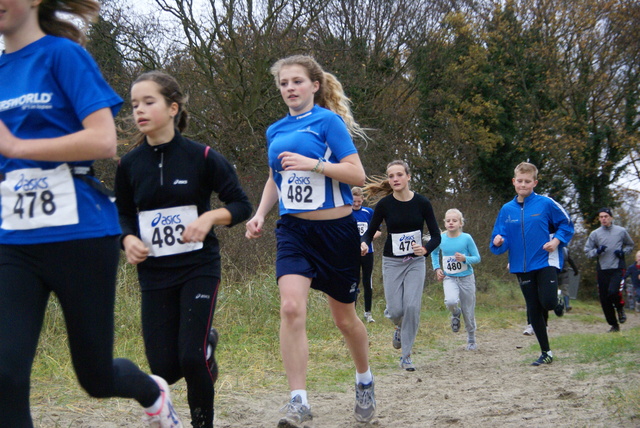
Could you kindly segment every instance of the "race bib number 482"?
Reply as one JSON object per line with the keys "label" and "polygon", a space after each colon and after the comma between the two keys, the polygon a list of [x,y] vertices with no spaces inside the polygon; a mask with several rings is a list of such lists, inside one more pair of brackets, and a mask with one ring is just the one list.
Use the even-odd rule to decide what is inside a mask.
{"label": "race bib number 482", "polygon": [[138,216],[141,239],[150,250],[149,256],[157,257],[184,253],[194,251],[203,248],[203,242],[183,242],[181,238],[186,226],[198,218],[197,208],[194,204],[189,206],[184,206],[144,211],[140,212]]}
{"label": "race bib number 482", "polygon": [[281,171],[282,178],[280,195],[285,209],[306,210],[314,210],[319,208],[325,203],[325,177],[324,175],[308,171]]}
{"label": "race bib number 482", "polygon": [[6,172],[5,179],[0,185],[0,191],[2,204],[2,223],[1,228],[7,230],[24,230],[55,226],[78,224],[79,220],[75,185],[68,164],[62,164],[55,169],[43,170],[39,168],[28,168]]}

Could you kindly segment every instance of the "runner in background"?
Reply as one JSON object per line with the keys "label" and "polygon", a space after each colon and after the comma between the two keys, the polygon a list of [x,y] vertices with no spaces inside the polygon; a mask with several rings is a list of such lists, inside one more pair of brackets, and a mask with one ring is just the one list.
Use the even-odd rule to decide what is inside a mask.
{"label": "runner in background", "polygon": [[[369,252],[360,258],[360,264],[362,276],[362,282],[364,294],[364,320],[370,323],[375,321],[372,316],[371,312],[372,308],[372,276],[374,264],[373,243],[369,245]],[[357,222],[360,236],[363,236],[367,231],[373,212],[371,208],[362,206],[364,199],[362,187],[351,187],[353,199],[352,212]],[[376,231],[373,238],[375,239],[381,235],[381,231]]]}

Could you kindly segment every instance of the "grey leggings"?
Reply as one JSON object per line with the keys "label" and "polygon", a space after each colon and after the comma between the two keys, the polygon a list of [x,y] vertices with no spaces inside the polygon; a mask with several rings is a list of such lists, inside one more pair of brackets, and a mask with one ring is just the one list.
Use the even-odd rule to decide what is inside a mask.
{"label": "grey leggings", "polygon": [[412,349],[417,333],[420,321],[421,301],[423,292],[426,270],[424,257],[393,258],[384,256],[383,261],[383,278],[386,303],[385,316],[391,320],[396,326],[402,327],[401,332],[402,356],[407,357],[411,355]]}

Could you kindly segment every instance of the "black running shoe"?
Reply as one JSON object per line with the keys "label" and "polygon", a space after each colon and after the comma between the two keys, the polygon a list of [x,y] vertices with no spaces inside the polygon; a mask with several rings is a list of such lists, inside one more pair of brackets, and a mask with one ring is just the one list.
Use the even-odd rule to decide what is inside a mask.
{"label": "black running shoe", "polygon": [[543,352],[539,358],[530,365],[535,366],[539,366],[545,364],[551,364],[553,360],[553,356],[545,352]]}
{"label": "black running shoe", "polygon": [[617,310],[619,322],[621,324],[626,322],[627,318],[623,307],[619,307],[621,308],[617,308]]}

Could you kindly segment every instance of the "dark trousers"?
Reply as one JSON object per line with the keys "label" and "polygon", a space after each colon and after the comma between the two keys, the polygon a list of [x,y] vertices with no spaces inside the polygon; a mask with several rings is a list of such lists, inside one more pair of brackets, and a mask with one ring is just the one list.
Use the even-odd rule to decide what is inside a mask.
{"label": "dark trousers", "polygon": [[622,307],[620,295],[620,285],[623,273],[621,269],[606,269],[597,271],[598,290],[600,302],[607,322],[610,325],[614,327],[619,327],[619,326],[616,314],[616,310]]}
{"label": "dark trousers", "polygon": [[550,350],[545,316],[548,317],[548,311],[553,309],[557,302],[557,269],[553,267],[546,267],[541,269],[525,273],[518,273],[517,275],[523,295],[525,299],[529,321],[535,333],[542,351],[545,352]]}
{"label": "dark trousers", "polygon": [[30,374],[49,297],[52,292],[56,294],[65,319],[70,352],[74,369],[80,384],[92,397],[119,397],[134,398],[145,407],[151,406],[159,396],[159,388],[155,382],[128,360],[113,358],[115,284],[119,253],[118,240],[115,236],[36,245],[0,245],[0,392],[0,405],[1,425],[14,428],[29,428],[33,426],[29,408]]}
{"label": "dark trousers", "polygon": [[219,283],[219,279],[211,276],[201,276],[187,281],[183,284],[166,289],[142,291],[142,324],[146,355],[152,372],[164,378],[170,385],[184,377],[187,385],[187,396],[190,408],[193,427],[204,428],[213,428],[214,410],[214,379],[207,361],[208,336],[214,313]]}
{"label": "dark trousers", "polygon": [[362,288],[364,292],[364,304],[365,312],[371,312],[372,304],[372,275],[374,263],[374,253],[369,252],[364,256],[360,256],[360,264],[362,272]]}

